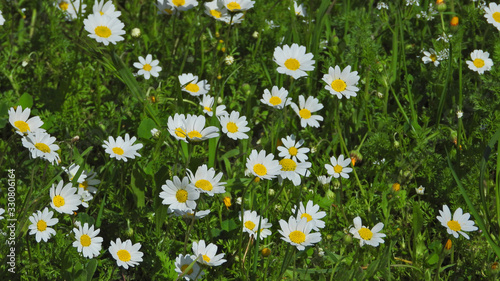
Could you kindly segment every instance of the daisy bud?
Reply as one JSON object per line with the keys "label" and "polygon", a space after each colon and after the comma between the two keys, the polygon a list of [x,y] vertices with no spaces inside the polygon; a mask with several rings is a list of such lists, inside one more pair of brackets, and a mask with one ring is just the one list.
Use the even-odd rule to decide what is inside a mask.
{"label": "daisy bud", "polygon": [[76,136],[74,136],[71,140],[72,143],[76,142],[80,139],[78,135]]}
{"label": "daisy bud", "polygon": [[273,189],[269,189],[268,192],[269,197],[270,196],[274,196],[275,194],[275,190]]}
{"label": "daisy bud", "polygon": [[333,181],[332,179],[332,183],[333,189],[339,189],[340,187],[340,181],[338,179],[334,179]]}
{"label": "daisy bud", "polygon": [[338,36],[335,35],[334,37],[333,35],[332,42],[335,46],[336,45],[338,44],[340,40]]}
{"label": "daisy bud", "polygon": [[27,66],[29,62],[29,58],[25,58],[27,59],[23,60],[22,65],[22,67],[26,67]]}
{"label": "daisy bud", "polygon": [[251,93],[251,87],[248,83],[244,83],[242,86],[242,89],[245,94],[248,95]]}
{"label": "daisy bud", "polygon": [[444,0],[437,0],[436,2],[437,10],[441,13],[445,11],[446,11],[447,7],[446,4]]}
{"label": "daisy bud", "polygon": [[[232,65],[234,62],[234,57],[230,55],[226,56],[224,60],[226,65]],[[224,49],[221,51],[225,52],[225,48],[221,48]]]}
{"label": "daisy bud", "polygon": [[400,185],[399,183],[395,183],[392,185],[392,189],[394,192],[398,192],[400,189]]}
{"label": "daisy bud", "polygon": [[384,94],[380,92],[377,92],[376,94],[378,98],[382,99],[384,96]]}
{"label": "daisy bud", "polygon": [[229,209],[230,206],[231,208],[231,198],[229,196],[225,196],[227,197],[224,197],[223,201],[227,209]]}
{"label": "daisy bud", "polygon": [[259,33],[256,31],[254,31],[254,33],[252,35],[253,38],[257,39],[259,37]]}
{"label": "daisy bud", "polygon": [[459,22],[459,18],[456,16],[452,18],[450,22],[451,29],[452,31],[456,31],[458,28]]}
{"label": "daisy bud", "polygon": [[355,166],[355,164],[360,165],[362,161],[363,158],[361,153],[359,152],[360,151],[354,150],[350,152],[350,156],[352,164],[352,166]]}
{"label": "daisy bud", "polygon": [[136,38],[140,36],[141,34],[141,32],[139,28],[133,28],[131,32],[132,37],[136,37]]}
{"label": "daisy bud", "polygon": [[126,237],[131,238],[133,236],[134,232],[133,228],[129,227],[125,232]]}
{"label": "daisy bud", "polygon": [[333,191],[329,190],[327,190],[325,196],[326,194],[326,196],[328,199],[333,201],[334,199],[335,201],[336,195]]}
{"label": "daisy bud", "polygon": [[498,262],[493,262],[490,267],[490,270],[491,274],[498,274],[500,271],[500,266]]}
{"label": "daisy bud", "polygon": [[325,253],[323,249],[322,248],[318,248],[318,255],[319,257],[323,257]]}
{"label": "daisy bud", "polygon": [[448,239],[446,243],[444,248],[446,249],[444,250],[450,250],[452,247],[452,243],[451,239]]}
{"label": "daisy bud", "polygon": [[344,243],[348,244],[352,244],[353,239],[351,234],[347,234],[343,237]]}
{"label": "daisy bud", "polygon": [[193,63],[194,61],[194,57],[190,55],[190,56],[187,57],[186,61],[189,63]]}
{"label": "daisy bud", "polygon": [[464,113],[460,110],[458,110],[456,114],[458,119],[462,118],[463,114]]}
{"label": "daisy bud", "polygon": [[400,145],[401,144],[397,141],[394,141],[393,146],[394,144],[394,148],[398,149]]}
{"label": "daisy bud", "polygon": [[243,198],[239,197],[236,199],[236,203],[239,205],[243,204],[242,203],[242,199]]}
{"label": "daisy bud", "polygon": [[267,257],[271,255],[271,251],[270,249],[266,247],[267,248],[263,248],[261,252],[264,257]]}
{"label": "daisy bud", "polygon": [[216,32],[215,35],[216,38],[220,37],[220,36],[219,32]]}

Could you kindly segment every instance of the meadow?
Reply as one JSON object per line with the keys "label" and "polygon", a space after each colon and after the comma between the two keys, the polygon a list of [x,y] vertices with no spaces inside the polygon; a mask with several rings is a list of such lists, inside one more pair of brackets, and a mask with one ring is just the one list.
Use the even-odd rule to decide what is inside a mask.
{"label": "meadow", "polygon": [[110,1],[72,0],[30,1],[0,1],[0,52],[0,170],[0,280],[495,280],[500,272],[500,125],[500,14],[500,7],[496,2],[405,0],[392,1],[356,0],[265,1],[235,0],[202,1],[190,0],[116,0]]}

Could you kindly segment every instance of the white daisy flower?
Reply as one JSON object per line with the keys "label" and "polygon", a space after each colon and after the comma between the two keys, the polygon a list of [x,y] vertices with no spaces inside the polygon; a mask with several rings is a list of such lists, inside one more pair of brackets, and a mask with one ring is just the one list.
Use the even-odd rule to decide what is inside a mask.
{"label": "white daisy flower", "polygon": [[294,11],[297,16],[307,17],[306,16],[306,10],[303,4],[298,5],[296,1],[293,2],[294,6]]}
{"label": "white daisy flower", "polygon": [[179,276],[184,273],[183,278],[186,280],[197,280],[197,279],[202,277],[205,273],[197,263],[194,263],[193,267],[190,270],[186,271],[189,266],[190,265],[195,261],[197,257],[193,255],[185,255],[180,254],[176,259],[175,264],[175,271],[180,274],[179,275]]}
{"label": "white daisy flower", "polygon": [[198,189],[202,193],[206,193],[210,196],[213,196],[215,194],[225,193],[225,186],[226,182],[220,182],[223,175],[221,171],[219,174],[215,175],[215,169],[213,168],[208,169],[207,165],[203,165],[198,167],[195,174],[192,173],[191,170],[187,169],[189,179],[192,185]]}
{"label": "white daisy flower", "polygon": [[253,7],[255,3],[255,1],[247,0],[220,0],[220,3],[228,10],[232,12],[243,11],[245,11]]}
{"label": "white daisy flower", "polygon": [[120,136],[117,137],[116,140],[110,135],[108,141],[104,141],[105,144],[101,147],[105,148],[105,152],[109,154],[111,158],[115,158],[118,160],[122,160],[127,162],[127,158],[135,159],[136,156],[140,157],[141,155],[136,151],[143,147],[143,144],[140,143],[134,144],[136,140],[136,136],[131,138],[127,132],[124,139]]}
{"label": "white daisy flower", "polygon": [[378,2],[377,5],[376,9],[377,8],[379,10],[385,9],[388,10],[389,8],[389,6],[384,2]]}
{"label": "white daisy flower", "polygon": [[325,89],[329,90],[332,95],[336,95],[340,100],[343,95],[348,99],[357,95],[356,92],[360,89],[356,87],[356,85],[360,78],[357,71],[351,72],[351,66],[349,65],[341,71],[339,66],[337,65],[334,67],[336,68],[330,67],[329,68],[328,74],[324,74],[322,80],[327,83]]}
{"label": "white daisy flower", "polygon": [[318,181],[323,185],[326,185],[330,183],[332,179],[332,176],[326,176],[322,175],[317,177]]}
{"label": "white daisy flower", "polygon": [[182,90],[192,95],[193,96],[200,96],[207,93],[210,89],[210,85],[209,85],[207,80],[198,81],[198,76],[196,76],[191,73],[186,73],[188,74],[183,74],[179,76],[178,77]]}
{"label": "white daisy flower", "polygon": [[467,60],[466,62],[469,68],[470,69],[479,73],[480,74],[484,74],[484,71],[490,71],[492,66],[493,66],[493,61],[489,58],[489,54],[488,52],[484,52],[481,50],[475,50],[471,53],[471,57],[472,61]]}
{"label": "white daisy flower", "polygon": [[196,208],[196,200],[199,198],[200,194],[199,190],[197,189],[189,183],[189,177],[184,177],[181,182],[178,176],[174,176],[173,181],[169,180],[166,180],[166,184],[161,186],[162,190],[158,196],[163,199],[162,204],[169,206],[169,209],[176,209],[185,211]]}
{"label": "white daisy flower", "polygon": [[226,8],[218,3],[219,2],[218,0],[214,0],[214,1],[204,3],[205,10],[205,14],[206,14],[216,19],[216,20],[223,21],[223,20],[227,15],[228,17],[228,12]]}
{"label": "white daisy flower", "polygon": [[216,255],[218,247],[214,244],[210,243],[211,244],[206,245],[204,240],[200,240],[199,242],[193,242],[192,249],[193,252],[196,257],[198,262],[209,266],[219,266],[227,261],[223,258],[225,254],[223,253]]}
{"label": "white daisy flower", "polygon": [[[80,168],[80,166],[75,164],[72,164],[67,168],[63,166],[61,167],[66,174],[68,174],[70,182],[71,181],[72,181],[75,176]],[[77,181],[79,183],[83,182],[85,181],[87,176],[85,173],[85,171],[82,171]]]}
{"label": "white daisy flower", "polygon": [[35,238],[38,243],[42,240],[46,242],[54,235],[56,234],[56,231],[49,226],[53,226],[58,222],[58,218],[52,218],[53,212],[46,207],[43,211],[38,210],[37,212],[32,214],[29,218],[32,224],[29,227],[30,232],[28,233],[31,235],[35,234]]}
{"label": "white daisy flower", "polygon": [[274,49],[274,61],[280,66],[276,69],[279,73],[284,74],[291,76],[295,79],[308,75],[305,71],[310,71],[314,70],[314,66],[313,53],[307,53],[306,55],[306,50],[305,46],[300,46],[294,43],[291,47],[285,44],[282,48],[278,46]]}
{"label": "white daisy flower", "polygon": [[148,54],[145,59],[141,56],[139,56],[139,62],[134,62],[133,66],[139,69],[139,70],[137,74],[139,75],[143,75],[146,80],[150,79],[150,76],[158,77],[159,73],[162,69],[159,65],[158,67],[159,61],[157,60],[153,60],[151,54]]}
{"label": "white daisy flower", "polygon": [[78,189],[78,194],[80,197],[81,204],[84,208],[88,208],[89,206],[87,202],[88,202],[93,199],[93,198],[92,194],[88,191],[79,191],[82,189]]}
{"label": "white daisy flower", "polygon": [[[176,113],[173,118],[169,115],[167,124],[169,133],[175,138],[179,140],[182,140],[187,143],[186,136],[187,136],[186,129],[186,117],[184,114],[180,114]],[[190,117],[190,115],[187,116]]]}
{"label": "white daisy flower", "polygon": [[0,26],[4,25],[5,21],[5,19],[2,14],[2,11],[0,11]]}
{"label": "white daisy flower", "polygon": [[195,0],[165,0],[163,1],[168,1],[168,4],[175,8],[177,10],[182,11],[186,11],[195,7],[198,6],[198,2]]}
{"label": "white daisy flower", "polygon": [[310,246],[321,241],[321,235],[319,232],[311,233],[311,231],[314,225],[309,223],[305,217],[297,221],[292,215],[287,222],[284,220],[280,220],[279,223],[282,229],[277,231],[284,237],[280,238],[294,246],[296,246],[299,251],[305,250],[305,247]]}
{"label": "white daisy flower", "polygon": [[118,266],[121,266],[128,270],[129,267],[133,267],[143,261],[142,257],[143,253],[139,251],[141,247],[141,243],[132,244],[130,238],[122,243],[121,239],[117,237],[116,243],[111,240],[110,246],[108,250],[116,261]]}
{"label": "white daisy flower", "polygon": [[353,219],[354,227],[351,228],[350,231],[354,238],[360,239],[360,248],[365,244],[376,247],[381,243],[385,243],[382,237],[386,237],[386,235],[380,232],[384,226],[384,224],[380,222],[374,226],[371,230],[362,225],[362,221],[359,216]]}
{"label": "white daisy flower", "polygon": [[86,179],[82,182],[79,183],[78,193],[80,194],[84,192],[85,191],[87,191],[94,194],[97,192],[97,188],[95,186],[101,183],[101,181],[95,178],[97,174],[91,170],[92,171],[87,171],[85,170],[81,175],[85,174],[86,175]]}
{"label": "white daisy flower", "polygon": [[60,163],[60,158],[58,153],[55,151],[59,150],[59,145],[55,144],[56,138],[51,136],[43,131],[38,131],[34,133],[29,132],[27,135],[22,138],[22,143],[25,148],[28,148],[31,153],[32,158],[36,158],[38,157],[43,158],[49,161],[52,165]]}
{"label": "white daisy flower", "polygon": [[425,187],[424,188],[421,184],[418,188],[415,188],[416,193],[419,195],[424,195]]}
{"label": "white daisy flower", "polygon": [[307,153],[311,150],[306,147],[301,147],[305,141],[302,139],[296,142],[296,138],[294,134],[281,139],[283,146],[278,146],[277,148],[280,152],[278,156],[285,158],[290,158],[296,161],[305,162],[308,158]]}
{"label": "white daisy flower", "polygon": [[464,231],[468,232],[477,230],[478,228],[474,225],[474,221],[470,220],[469,221],[470,215],[469,213],[463,213],[462,209],[458,208],[454,213],[452,218],[450,210],[447,205],[443,205],[443,211],[439,210],[440,216],[436,217],[447,230],[448,234],[452,234],[455,238],[459,238],[459,234],[463,235],[467,239],[471,239]]}
{"label": "white daisy flower", "polygon": [[[215,99],[211,96],[207,94],[203,94],[202,100],[199,104],[203,107],[203,112],[210,116],[210,117],[213,116],[214,111],[212,110]],[[225,105],[218,105],[215,110],[216,117],[217,116],[229,115],[228,114]]]}
{"label": "white daisy flower", "polygon": [[98,256],[102,247],[103,238],[97,236],[101,229],[94,229],[93,225],[89,227],[89,223],[85,223],[82,228],[81,224],[78,228],[74,228],[73,231],[74,232],[76,241],[73,242],[73,247],[77,248],[78,252],[82,253],[85,258],[93,258]]}
{"label": "white daisy flower", "polygon": [[319,115],[311,115],[315,112],[321,110],[323,106],[316,97],[309,96],[306,101],[304,97],[305,96],[301,95],[299,97],[299,106],[292,102],[290,105],[292,108],[301,119],[301,126],[304,127],[311,126],[316,128],[320,126],[318,121],[323,121],[323,117]]}
{"label": "white daisy flower", "polygon": [[487,20],[487,22],[493,25],[498,29],[500,30],[500,5],[499,5],[495,3],[490,3],[489,6],[484,8],[485,14],[484,16]]}
{"label": "white daisy flower", "polygon": [[9,117],[9,121],[12,126],[16,129],[16,133],[22,136],[30,132],[34,133],[39,131],[44,132],[46,131],[40,127],[44,124],[41,120],[39,116],[34,116],[29,118],[31,112],[30,108],[26,108],[23,110],[21,106],[17,106],[15,110],[13,106],[8,110]]}
{"label": "white daisy flower", "polygon": [[169,2],[169,1],[162,0],[158,0],[156,4],[156,5],[159,10],[157,14],[175,15],[179,13],[178,12]]}
{"label": "white daisy flower", "polygon": [[186,119],[186,132],[187,138],[191,141],[202,141],[210,138],[214,138],[219,136],[218,131],[220,130],[214,126],[205,127],[206,118],[202,115],[198,116],[188,116]]}
{"label": "white daisy flower", "polygon": [[344,159],[344,156],[341,154],[338,159],[334,156],[333,155],[330,159],[332,165],[328,164],[324,165],[327,170],[327,173],[335,177],[335,178],[339,178],[341,176],[344,178],[349,178],[349,175],[346,173],[350,173],[353,169],[347,166],[351,163],[351,159],[349,158]]}
{"label": "white daisy flower", "polygon": [[72,1],[68,0],[57,0],[56,4],[58,8],[59,9],[65,13],[66,15],[67,20],[72,20],[77,19],[79,13],[80,14],[82,15],[85,14],[85,10],[87,5],[84,4],[82,5],[80,0],[76,0]]}
{"label": "white daisy flower", "polygon": [[122,14],[120,13],[122,12],[114,10],[116,9],[112,1],[108,1],[104,3],[105,0],[100,1],[96,0],[93,6],[93,13],[95,14],[104,15],[113,18],[117,18]]}
{"label": "white daisy flower", "polygon": [[[270,229],[272,226],[272,224],[268,222],[268,220],[269,219],[260,217],[261,219],[260,225],[260,229],[257,229],[255,235],[255,237],[259,236],[260,239],[264,239],[272,234],[271,230]],[[257,228],[259,225],[260,224],[257,224]]]}
{"label": "white daisy flower", "polygon": [[233,110],[230,115],[220,116],[220,123],[222,128],[222,132],[226,134],[230,138],[235,140],[240,139],[248,139],[246,132],[250,131],[250,128],[246,127],[248,123],[245,116],[239,116],[239,112]]}
{"label": "white daisy flower", "polygon": [[124,39],[121,35],[125,34],[124,28],[124,24],[117,18],[113,18],[106,16],[102,16],[99,14],[91,14],[83,21],[85,30],[90,33],[88,36],[95,39],[97,42],[102,43],[107,46],[110,43],[115,44],[119,41],[123,41]]}
{"label": "white daisy flower", "polygon": [[[241,23],[243,21],[244,17],[244,13],[237,13],[233,15],[230,15],[229,13],[223,16],[222,16],[221,20],[228,24],[232,25]],[[227,61],[226,59],[226,63],[227,65]],[[226,58],[227,60],[227,57]]]}
{"label": "white daisy flower", "polygon": [[271,92],[267,89],[264,90],[264,93],[262,97],[261,102],[272,107],[279,109],[283,109],[283,108],[291,103],[291,98],[288,98],[288,91],[284,88],[278,89],[278,87],[274,85],[271,91]]}
{"label": "white daisy flower", "polygon": [[173,211],[173,214],[176,216],[181,216],[190,220],[194,217],[196,219],[200,219],[206,217],[209,213],[210,215],[210,210],[199,210],[195,212],[195,211],[191,209],[185,210],[173,209],[169,209],[169,211]]}
{"label": "white daisy flower", "polygon": [[302,162],[297,162],[292,159],[286,158],[280,160],[279,163],[282,167],[281,172],[279,176],[283,179],[288,179],[292,181],[295,186],[301,185],[301,175],[306,177],[310,175],[309,168],[311,168],[311,163],[306,161]]}
{"label": "white daisy flower", "polygon": [[81,203],[80,196],[76,193],[78,188],[72,187],[71,183],[66,184],[63,189],[63,179],[57,185],[57,187],[54,183],[50,189],[51,204],[50,202],[51,207],[60,213],[71,214],[78,209],[78,207]]}
{"label": "white daisy flower", "polygon": [[[263,239],[272,233],[269,229],[273,224],[267,222],[267,220],[258,215],[256,211],[252,211],[246,210],[243,215],[243,232],[247,232],[252,238],[252,236],[256,239],[259,232],[260,232],[259,237],[261,239]],[[242,219],[240,212],[239,218],[241,222]],[[260,228],[258,227],[260,223]]]}
{"label": "white daisy flower", "polygon": [[297,206],[293,206],[292,210],[292,214],[297,214],[296,218],[299,219],[306,218],[308,222],[313,224],[313,230],[317,231],[321,228],[325,228],[325,222],[321,219],[326,216],[326,212],[318,210],[320,209],[319,205],[313,203],[313,201],[309,200],[304,208],[303,202],[300,202],[298,210],[297,211]]}
{"label": "white daisy flower", "polygon": [[257,177],[261,179],[271,179],[277,177],[280,173],[282,168],[278,160],[274,160],[274,155],[270,154],[266,155],[266,151],[261,149],[260,153],[253,149],[247,160],[246,166],[250,173]]}
{"label": "white daisy flower", "polygon": [[423,51],[424,55],[422,58],[422,60],[425,64],[432,63],[437,67],[439,64],[441,59],[438,55],[434,49],[430,48],[429,51]]}

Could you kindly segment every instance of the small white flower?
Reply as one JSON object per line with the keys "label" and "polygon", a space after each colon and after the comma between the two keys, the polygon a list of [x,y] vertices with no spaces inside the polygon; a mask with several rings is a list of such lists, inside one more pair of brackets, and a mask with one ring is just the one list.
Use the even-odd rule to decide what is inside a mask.
{"label": "small white flower", "polygon": [[77,188],[73,187],[71,183],[66,184],[63,189],[63,179],[57,185],[57,187],[54,183],[50,189],[51,204],[50,202],[51,207],[60,213],[71,214],[78,209],[78,207],[81,203],[80,197],[77,193]]}
{"label": "small white flower", "polygon": [[219,266],[227,261],[223,258],[225,254],[223,253],[216,255],[218,247],[214,244],[210,243],[211,244],[206,245],[204,240],[200,240],[199,242],[193,242],[192,249],[193,252],[196,257],[198,262],[209,266]]}
{"label": "small white flower", "polygon": [[362,221],[359,216],[353,219],[354,227],[351,228],[350,231],[354,238],[360,239],[360,248],[365,244],[375,247],[377,247],[380,243],[384,243],[383,237],[386,237],[386,235],[380,232],[384,226],[384,224],[380,222],[374,226],[371,230],[366,227],[362,225]]}
{"label": "small white flower", "polygon": [[127,132],[124,139],[120,136],[117,137],[116,140],[111,136],[109,136],[108,141],[104,141],[105,144],[101,147],[105,148],[105,152],[109,154],[111,158],[115,158],[118,160],[122,160],[126,162],[128,158],[135,159],[136,156],[140,157],[141,155],[136,151],[143,147],[143,144],[138,143],[134,144],[136,137],[131,138]]}
{"label": "small white flower", "polygon": [[219,136],[219,129],[214,126],[209,126],[205,128],[206,118],[202,115],[198,116],[194,116],[188,115],[185,122],[185,131],[187,139],[191,141],[195,141],[195,142],[217,137]]}
{"label": "small white flower", "polygon": [[195,174],[192,173],[191,170],[187,169],[187,173],[192,186],[196,187],[199,192],[208,194],[209,196],[213,196],[217,194],[225,193],[225,186],[226,182],[222,182],[220,181],[222,177],[222,171],[216,175],[215,169],[213,168],[208,169],[207,165],[203,164],[202,166],[198,167]]}
{"label": "small white flower", "polygon": [[424,188],[421,184],[418,188],[415,188],[417,194],[420,195],[424,195],[425,187]]}
{"label": "small white flower", "polygon": [[332,95],[336,95],[340,99],[344,96],[348,99],[357,95],[356,92],[360,89],[356,87],[356,86],[360,78],[357,71],[351,72],[351,66],[349,65],[341,71],[339,66],[337,65],[334,67],[336,68],[330,67],[329,68],[328,74],[324,74],[322,79],[326,84],[325,89],[329,90]]}
{"label": "small white flower", "polygon": [[316,97],[309,96],[306,101],[304,95],[299,95],[299,105],[292,102],[290,105],[295,112],[301,119],[301,126],[304,128],[308,126],[314,127],[318,128],[320,126],[318,121],[323,121],[323,117],[319,115],[312,115],[312,113],[322,110],[323,106]]}
{"label": "small white flower", "polygon": [[266,155],[266,151],[262,149],[259,153],[257,150],[253,150],[247,160],[246,166],[250,173],[257,177],[261,179],[271,179],[277,177],[280,173],[282,168],[278,160],[274,160],[274,155],[270,154]]}
{"label": "small white flower", "polygon": [[250,131],[250,128],[246,127],[248,123],[245,116],[239,116],[239,112],[233,110],[230,115],[221,116],[220,121],[222,132],[226,134],[230,138],[235,140],[242,139],[248,139],[246,132]]}
{"label": "small white flower", "polygon": [[207,94],[210,89],[210,85],[209,85],[207,80],[198,81],[198,76],[196,76],[191,73],[186,73],[188,74],[183,74],[179,76],[178,77],[182,90],[192,95],[193,96],[200,96],[204,94]]}
{"label": "small white flower", "polygon": [[493,25],[498,29],[500,30],[500,5],[499,5],[495,3],[490,3],[489,6],[484,8],[485,14],[484,16],[487,20],[487,22]]}
{"label": "small white flower", "polygon": [[121,266],[128,270],[129,267],[133,267],[143,261],[142,257],[143,253],[139,251],[141,247],[141,243],[132,244],[131,239],[127,240],[122,243],[121,239],[117,237],[116,243],[111,240],[110,246],[108,250],[116,261],[118,266]]}
{"label": "small white flower", "polygon": [[72,20],[77,19],[78,15],[81,14],[81,15],[85,14],[85,10],[87,5],[83,4],[81,4],[81,0],[73,0],[75,1],[67,0],[57,0],[56,6],[57,6],[59,10],[63,11],[66,15],[67,20]]}
{"label": "small white flower", "polygon": [[488,52],[484,52],[481,50],[475,50],[471,53],[471,57],[472,61],[467,60],[466,62],[469,68],[470,69],[479,73],[480,74],[484,74],[484,71],[490,71],[492,66],[493,66],[493,61],[489,58],[489,54]]}
{"label": "small white flower", "polygon": [[458,119],[462,118],[463,116],[463,111],[459,110],[458,110],[456,114]]}
{"label": "small white flower", "polygon": [[278,146],[277,148],[280,152],[278,156],[285,158],[290,158],[296,161],[305,162],[308,158],[307,153],[311,150],[306,147],[301,147],[304,143],[303,139],[296,141],[296,136],[293,134],[281,139],[283,146]]}
{"label": "small white flower", "polygon": [[139,37],[141,34],[141,30],[138,28],[133,28],[131,32],[131,36],[134,37]]}
{"label": "small white flower", "polygon": [[166,180],[166,184],[162,185],[161,187],[163,191],[159,193],[159,197],[163,199],[162,204],[169,205],[169,209],[172,213],[173,208],[174,209],[185,211],[196,208],[196,200],[199,198],[200,194],[199,190],[194,187],[189,181],[189,177],[185,177],[181,180],[177,176],[173,176],[173,181],[169,180]]}
{"label": "small white flower", "polygon": [[338,159],[334,156],[330,157],[331,164],[326,164],[324,165],[327,170],[327,173],[335,177],[335,178],[339,178],[341,176],[344,178],[349,178],[349,175],[346,173],[350,173],[353,169],[347,166],[351,163],[351,159],[349,158],[344,159],[344,155],[341,154]]}
{"label": "small white flower", "polygon": [[30,107],[23,110],[21,106],[17,106],[15,110],[12,106],[8,112],[10,124],[16,129],[16,133],[22,136],[27,134],[29,132],[35,133],[36,132],[45,132],[45,130],[40,127],[44,124],[41,120],[39,116],[34,116],[29,118],[31,111]]}
{"label": "small white flower", "polygon": [[159,137],[161,132],[158,130],[158,129],[154,128],[150,130],[152,136],[157,138]]}
{"label": "small white flower", "polygon": [[82,253],[84,257],[89,258],[93,258],[98,256],[102,247],[103,238],[97,236],[101,229],[94,229],[93,225],[89,227],[88,223],[85,223],[82,228],[81,224],[78,228],[74,228],[73,231],[74,232],[76,241],[73,242],[73,247],[77,248],[78,252]]}
{"label": "small white flower", "polygon": [[327,185],[331,182],[332,178],[332,176],[326,176],[322,175],[317,177],[318,181],[323,185]]}
{"label": "small white flower", "polygon": [[143,75],[146,80],[150,79],[151,76],[158,77],[159,73],[162,69],[159,65],[158,67],[159,61],[157,60],[153,60],[151,54],[148,54],[145,59],[141,56],[139,56],[139,62],[134,62],[133,66],[139,69],[138,74],[139,75]]}
{"label": "small white flower", "polygon": [[91,14],[83,21],[85,30],[90,33],[88,36],[95,39],[97,42],[102,43],[107,46],[110,43],[115,44],[119,41],[123,41],[124,39],[121,35],[125,34],[124,28],[124,24],[117,18],[112,18],[107,16],[103,16],[99,14]]}
{"label": "small white flower", "polygon": [[219,3],[220,3],[228,10],[232,12],[243,11],[245,11],[253,7],[255,1],[247,0],[220,0]]}
{"label": "small white flower", "polygon": [[306,246],[311,246],[321,241],[321,233],[317,232],[315,233],[311,233],[312,228],[314,227],[313,224],[308,223],[307,219],[305,217],[297,221],[292,215],[287,222],[284,220],[280,220],[279,222],[281,229],[277,231],[283,236],[281,239],[287,242],[296,247],[300,251],[304,250]]}
{"label": "small white flower", "polygon": [[202,277],[205,273],[206,272],[202,271],[200,266],[196,263],[193,266],[190,270],[186,272],[186,270],[189,266],[189,265],[195,261],[197,257],[194,255],[185,255],[180,254],[176,259],[175,264],[175,271],[179,273],[179,277],[182,273],[184,273],[183,278],[186,280],[197,280],[197,279]]}
{"label": "small white flower", "polygon": [[95,1],[93,8],[93,13],[95,14],[104,15],[113,18],[117,18],[121,15],[121,11],[115,11],[115,7],[111,0],[104,3],[104,0],[100,1],[96,0]]}
{"label": "small white flower", "polygon": [[439,210],[440,216],[436,217],[447,230],[448,234],[452,234],[455,238],[459,238],[459,234],[463,235],[466,239],[470,239],[468,235],[464,231],[468,232],[477,230],[478,228],[474,225],[474,221],[470,220],[469,221],[470,215],[469,213],[463,213],[462,209],[458,208],[454,213],[452,218],[450,210],[447,205],[443,205],[443,211]]}
{"label": "small white flower", "polygon": [[304,218],[306,218],[308,223],[310,223],[313,225],[312,229],[316,231],[320,231],[318,230],[325,227],[325,222],[321,219],[326,216],[326,212],[318,210],[320,209],[319,205],[313,203],[313,201],[309,200],[305,207],[303,203],[304,202],[300,202],[298,210],[296,205],[292,207],[292,214],[297,214],[297,220]]}
{"label": "small white flower", "polygon": [[284,88],[282,86],[279,90],[277,86],[273,86],[271,90],[271,92],[267,89],[264,90],[264,93],[262,97],[261,102],[275,108],[279,109],[283,109],[283,108],[291,103],[291,98],[288,98],[288,91]]}
{"label": "small white flower", "polygon": [[389,6],[384,2],[378,2],[377,5],[376,9],[377,8],[379,10],[385,9],[388,10],[389,8]]}
{"label": "small white flower", "polygon": [[168,2],[169,5],[173,7],[177,10],[182,11],[186,11],[195,7],[198,6],[198,2],[195,0],[164,0],[164,2]]}
{"label": "small white flower", "polygon": [[225,64],[227,65],[231,65],[233,64],[235,60],[233,56],[229,55],[227,55],[224,60]]}
{"label": "small white flower", "polygon": [[60,155],[55,151],[59,150],[59,145],[55,144],[56,138],[51,136],[43,131],[37,131],[34,133],[28,132],[28,134],[22,138],[22,143],[25,148],[28,148],[31,153],[32,158],[36,158],[39,157],[48,160],[52,165],[60,163]]}
{"label": "small white flower", "polygon": [[439,64],[441,59],[438,55],[434,49],[430,48],[429,51],[423,51],[424,55],[422,58],[422,60],[425,64],[432,63],[437,67]]}
{"label": "small white flower", "polygon": [[302,2],[299,6],[296,1],[293,2],[294,6],[294,11],[297,16],[299,16],[306,17],[306,10],[303,3]]}
{"label": "small white flower", "polygon": [[294,43],[292,46],[284,45],[283,48],[277,46],[274,51],[274,56],[273,60],[279,65],[277,69],[278,73],[285,74],[291,76],[295,79],[302,77],[307,76],[306,71],[310,71],[314,70],[314,66],[313,53],[306,53],[306,47]]}
{"label": "small white flower", "polygon": [[310,175],[310,172],[307,170],[312,167],[311,163],[306,161],[302,162],[297,162],[292,159],[286,158],[278,161],[282,168],[279,177],[282,179],[287,179],[291,180],[294,185],[297,186],[301,184],[301,175],[306,177]]}
{"label": "small white flower", "polygon": [[43,239],[46,243],[52,236],[56,234],[55,230],[48,226],[53,226],[58,222],[58,218],[52,218],[53,212],[46,207],[43,211],[38,210],[37,212],[32,214],[29,218],[30,222],[32,223],[29,227],[30,232],[28,233],[31,235],[35,234],[35,238],[38,243]]}

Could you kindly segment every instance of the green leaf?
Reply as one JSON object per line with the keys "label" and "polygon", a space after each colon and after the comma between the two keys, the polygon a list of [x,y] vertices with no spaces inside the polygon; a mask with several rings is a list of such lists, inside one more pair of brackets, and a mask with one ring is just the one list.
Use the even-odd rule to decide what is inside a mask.
{"label": "green leaf", "polygon": [[138,128],[138,135],[141,139],[142,138],[148,139],[152,137],[151,130],[154,128],[156,128],[156,126],[155,122],[151,119],[149,118],[145,118],[147,119],[142,120]]}
{"label": "green leaf", "polygon": [[222,230],[229,232],[238,228],[239,226],[239,224],[235,223],[233,219],[230,219],[222,221],[221,226]]}
{"label": "green leaf", "polygon": [[86,265],[87,281],[91,281],[94,274],[97,268],[98,263],[96,259],[90,259],[88,263]]}
{"label": "green leaf", "polygon": [[427,262],[429,265],[433,265],[437,263],[439,260],[439,255],[437,253],[433,253],[427,260]]}
{"label": "green leaf", "polygon": [[19,98],[18,105],[22,106],[23,110],[26,108],[31,108],[33,105],[33,98],[30,94],[26,93],[25,93]]}

